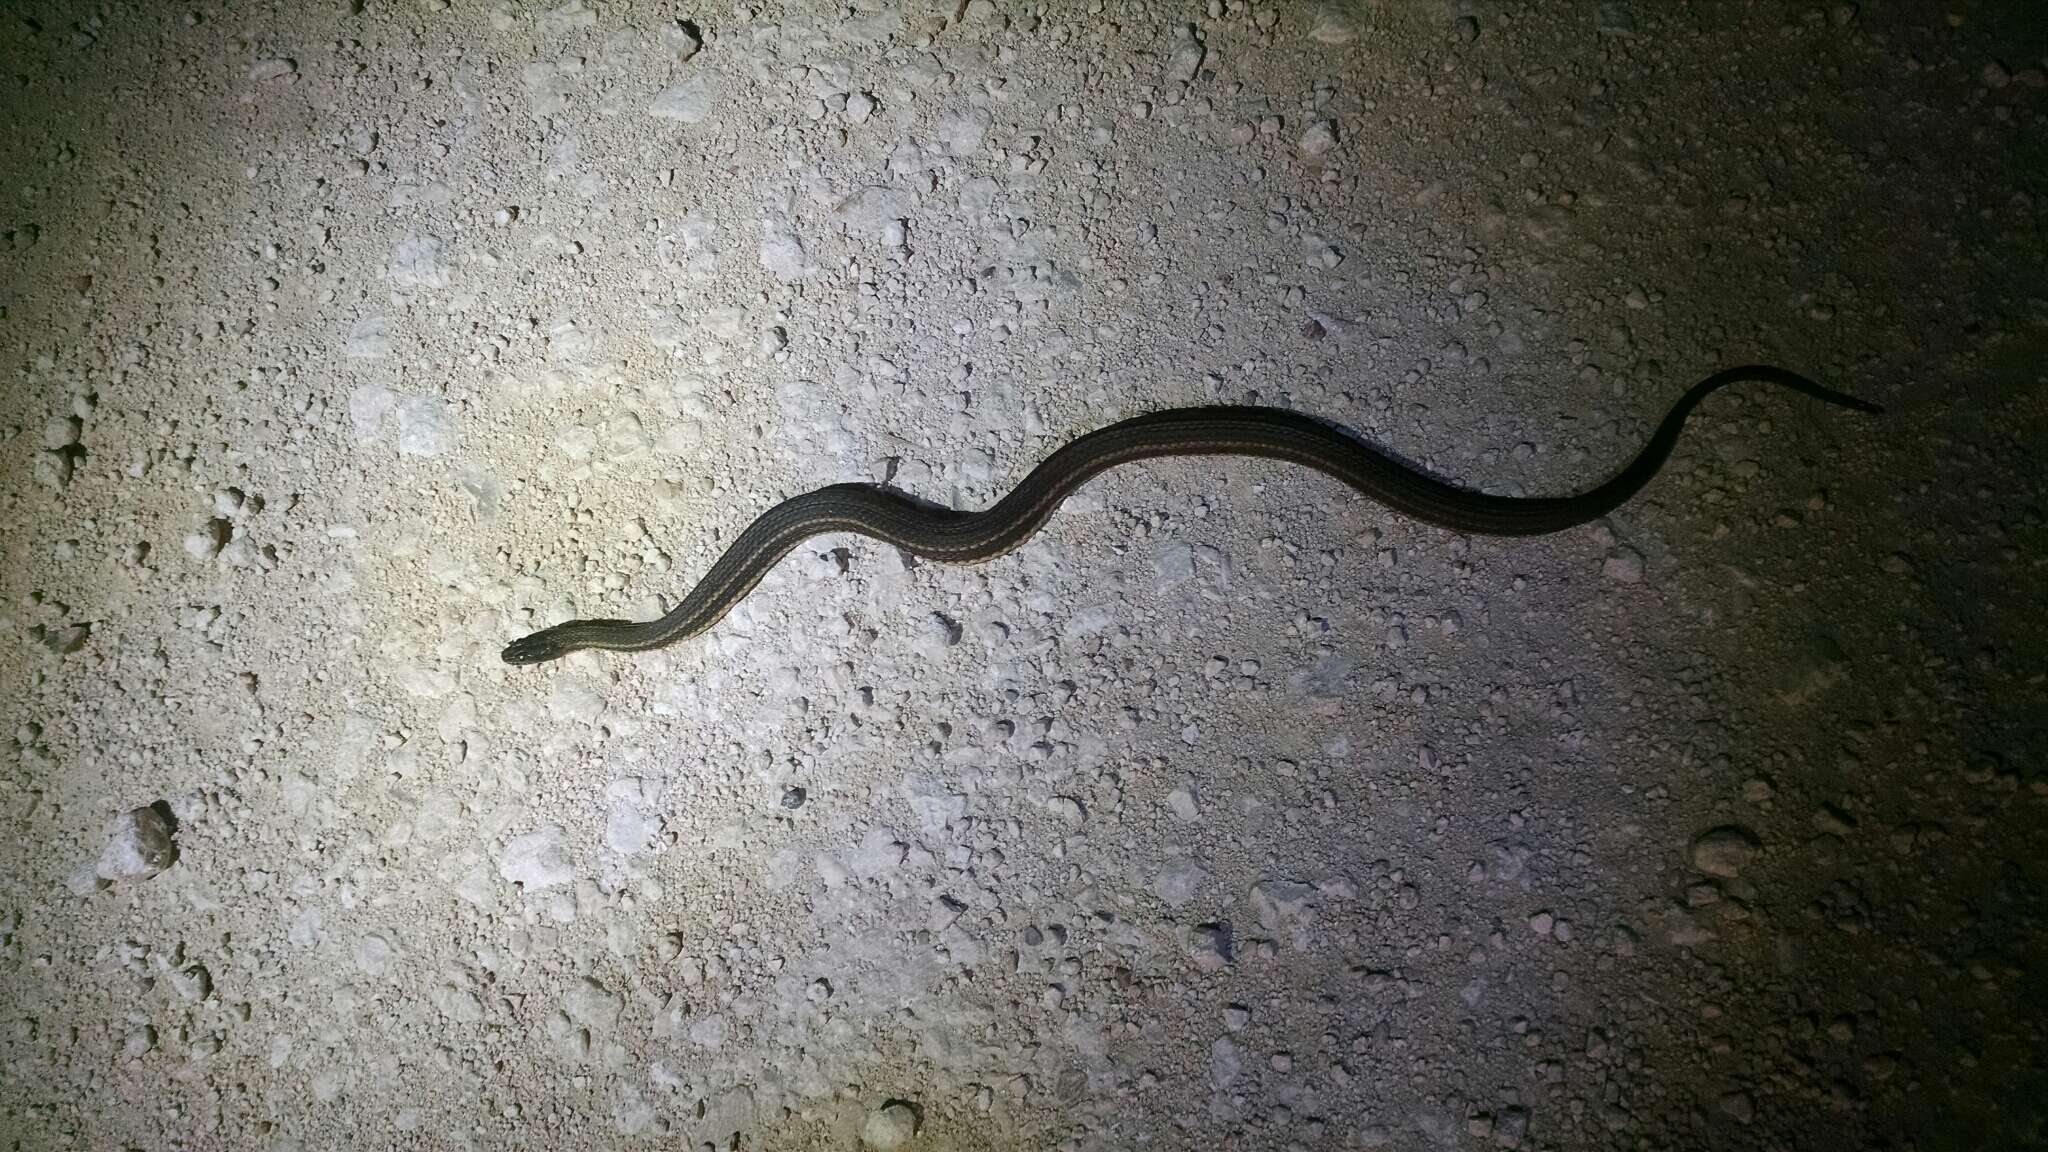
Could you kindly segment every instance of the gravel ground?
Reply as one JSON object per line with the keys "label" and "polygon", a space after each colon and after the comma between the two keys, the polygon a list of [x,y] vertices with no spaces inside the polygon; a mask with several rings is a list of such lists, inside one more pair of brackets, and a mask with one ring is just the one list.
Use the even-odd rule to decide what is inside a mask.
{"label": "gravel ground", "polygon": [[[2048,799],[2043,483],[2048,34],[2037,4],[1580,2],[657,4],[366,0],[195,6],[18,2],[0,25],[0,359],[0,728],[12,741],[0,795],[0,1136],[9,1148],[1980,1148],[2048,1141],[2042,967]],[[1503,494],[1574,492],[1618,468],[1691,381],[1743,361],[1782,363],[1891,407],[1875,419],[1755,386],[1715,396],[1652,487],[1600,524],[1533,541],[1466,538],[1399,519],[1316,474],[1246,459],[1148,463],[1094,481],[1022,552],[976,568],[927,565],[851,536],[801,547],[712,636],[661,652],[507,669],[497,649],[548,622],[661,612],[774,500],[830,481],[876,479],[946,504],[985,505],[1061,442],[1121,415],[1200,402],[1280,404],[1330,417],[1441,475]]]}

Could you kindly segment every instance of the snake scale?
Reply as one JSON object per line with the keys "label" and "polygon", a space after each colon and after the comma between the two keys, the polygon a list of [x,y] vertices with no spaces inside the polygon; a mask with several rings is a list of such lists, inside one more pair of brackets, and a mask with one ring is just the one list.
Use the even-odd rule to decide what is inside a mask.
{"label": "snake scale", "polygon": [[785,500],[755,519],[675,608],[654,621],[572,620],[517,639],[501,651],[505,663],[530,666],[583,649],[642,651],[663,647],[706,632],[757,585],[781,558],[806,539],[823,533],[850,532],[881,540],[920,558],[962,564],[986,561],[1016,549],[1038,532],[1065,498],[1093,477],[1122,464],[1169,456],[1234,455],[1286,461],[1324,472],[1390,509],[1431,525],[1461,533],[1510,537],[1552,533],[1597,519],[1630,499],[1654,477],[1669,456],[1692,409],[1717,389],[1739,382],[1764,382],[1860,412],[1881,413],[1882,407],[1823,386],[1786,369],[1755,365],[1728,369],[1706,378],[1682,395],[1635,458],[1610,480],[1574,496],[1506,498],[1439,481],[1321,420],[1288,410],[1248,406],[1181,407],[1134,417],[1081,436],[1050,455],[994,506],[976,512],[926,505],[882,484],[836,484]]}

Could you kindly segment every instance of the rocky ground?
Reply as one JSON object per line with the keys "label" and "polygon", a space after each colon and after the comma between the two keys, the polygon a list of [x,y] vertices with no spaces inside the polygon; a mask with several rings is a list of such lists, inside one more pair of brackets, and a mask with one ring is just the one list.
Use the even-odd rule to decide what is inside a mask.
{"label": "rocky ground", "polygon": [[[12,741],[0,787],[0,1135],[8,1148],[1980,1148],[2048,1141],[2042,1030],[2048,649],[2043,622],[2048,30],[2032,2],[1606,2],[663,4],[381,0],[221,5],[21,1],[0,17],[0,473],[0,727]],[[950,505],[985,505],[1061,442],[1120,416],[1178,404],[1259,402],[1326,415],[1439,474],[1502,494],[1570,493],[1617,469],[1694,379],[1749,360],[1786,364],[1891,407],[1875,419],[1753,385],[1714,396],[1651,488],[1600,524],[1533,541],[1468,538],[1402,520],[1312,473],[1243,459],[1148,463],[1093,482],[1023,552],[973,569],[925,565],[851,536],[804,546],[709,637],[660,652],[508,669],[498,648],[547,622],[661,612],[774,500],[835,480],[876,479]]]}

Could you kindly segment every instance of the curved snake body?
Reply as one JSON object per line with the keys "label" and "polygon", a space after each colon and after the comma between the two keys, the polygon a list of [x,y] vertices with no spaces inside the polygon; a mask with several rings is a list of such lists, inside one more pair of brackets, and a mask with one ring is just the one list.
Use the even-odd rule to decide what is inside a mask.
{"label": "curved snake body", "polygon": [[1122,464],[1167,456],[1238,455],[1290,462],[1324,472],[1394,511],[1451,531],[1490,536],[1536,536],[1588,523],[1626,502],[1652,479],[1671,453],[1689,413],[1708,395],[1729,384],[1750,380],[1781,386],[1833,405],[1876,414],[1882,408],[1773,366],[1745,366],[1716,373],[1683,394],[1633,461],[1605,483],[1574,496],[1510,497],[1482,493],[1440,481],[1315,418],[1283,409],[1237,406],[1179,408],[1138,416],[1084,435],[1053,453],[996,504],[981,511],[963,511],[926,505],[882,485],[854,483],[832,485],[783,501],[754,520],[675,609],[653,621],[573,620],[530,634],[503,648],[503,661],[518,666],[548,661],[584,648],[642,652],[707,632],[798,544],[821,533],[850,532],[884,541],[918,557],[949,563],[975,563],[1005,555],[1035,535],[1067,496],[1098,474]]}

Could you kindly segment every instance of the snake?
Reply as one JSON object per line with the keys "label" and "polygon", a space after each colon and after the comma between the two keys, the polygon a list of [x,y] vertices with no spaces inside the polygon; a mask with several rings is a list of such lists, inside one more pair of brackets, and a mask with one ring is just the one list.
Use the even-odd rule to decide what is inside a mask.
{"label": "snake", "polygon": [[1840,407],[1877,415],[1880,405],[1831,389],[1785,368],[1749,364],[1716,372],[1682,394],[1635,457],[1608,481],[1574,495],[1522,497],[1490,494],[1440,480],[1322,419],[1283,408],[1235,405],[1172,408],[1132,417],[1080,436],[1050,454],[995,504],[979,511],[932,505],[881,483],[838,483],[784,500],[754,519],[674,608],[655,620],[582,619],[559,623],[511,642],[500,653],[507,665],[533,665],[586,649],[633,652],[657,649],[706,633],[753,590],[784,556],[810,537],[828,533],[852,533],[882,541],[916,557],[943,563],[975,564],[1003,556],[1032,539],[1066,498],[1094,477],[1121,465],[1169,456],[1242,456],[1287,462],[1327,474],[1395,512],[1451,532],[1504,538],[1549,534],[1594,521],[1628,501],[1654,478],[1673,450],[1691,411],[1718,389],[1740,382],[1768,383]]}

